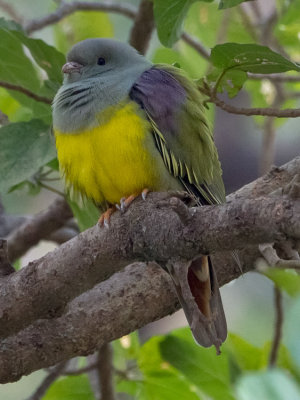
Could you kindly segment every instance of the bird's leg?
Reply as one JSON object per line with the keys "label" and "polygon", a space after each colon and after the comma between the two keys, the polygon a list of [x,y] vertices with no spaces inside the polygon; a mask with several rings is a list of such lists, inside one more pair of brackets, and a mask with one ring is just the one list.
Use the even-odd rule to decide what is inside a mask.
{"label": "bird's leg", "polygon": [[106,226],[104,227],[109,227],[110,220],[111,216],[117,209],[117,207],[115,206],[111,206],[101,215],[98,221],[98,223],[101,227]]}
{"label": "bird's leg", "polygon": [[107,209],[100,217],[98,221],[98,223],[101,227],[106,226],[104,227],[109,227],[111,215],[117,210],[119,210],[123,213],[127,210],[133,201],[141,194],[143,200],[146,200],[147,194],[151,191],[147,188],[145,188],[141,193],[137,194],[136,193],[131,195],[126,198],[121,198],[120,203],[112,206]]}
{"label": "bird's leg", "polygon": [[150,191],[150,189],[146,188],[144,188],[141,194],[143,200],[146,200],[146,198],[148,194]]}
{"label": "bird's leg", "polygon": [[140,195],[141,195],[143,200],[146,200],[147,194],[151,191],[147,188],[144,188],[141,193],[135,193],[127,197],[128,198],[123,197],[120,201],[120,205],[116,205],[117,208],[123,213],[127,210],[134,200]]}

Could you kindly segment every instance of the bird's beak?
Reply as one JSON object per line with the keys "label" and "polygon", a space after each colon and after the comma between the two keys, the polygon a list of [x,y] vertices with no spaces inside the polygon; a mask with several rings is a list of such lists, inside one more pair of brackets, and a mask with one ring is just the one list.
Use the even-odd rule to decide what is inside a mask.
{"label": "bird's beak", "polygon": [[77,62],[71,61],[72,62],[67,62],[67,63],[63,65],[62,70],[63,73],[68,74],[75,72],[80,72],[80,71],[83,66],[83,65]]}

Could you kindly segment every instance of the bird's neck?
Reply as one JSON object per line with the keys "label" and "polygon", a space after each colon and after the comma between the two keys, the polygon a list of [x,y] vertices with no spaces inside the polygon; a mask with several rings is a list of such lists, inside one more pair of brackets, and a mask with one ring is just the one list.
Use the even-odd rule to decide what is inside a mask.
{"label": "bird's neck", "polygon": [[127,99],[131,88],[138,77],[149,67],[146,63],[140,70],[120,71],[110,75],[108,80],[105,76],[99,76],[95,78],[89,78],[72,83],[63,85],[56,94],[53,104],[53,127],[63,133],[76,133],[88,128],[92,128],[106,122],[112,116],[114,107],[118,108],[120,104],[124,104]]}

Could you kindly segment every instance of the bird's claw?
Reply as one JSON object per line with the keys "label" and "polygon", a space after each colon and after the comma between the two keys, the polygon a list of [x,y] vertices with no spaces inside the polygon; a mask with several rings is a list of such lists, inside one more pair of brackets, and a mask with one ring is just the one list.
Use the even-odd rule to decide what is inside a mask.
{"label": "bird's claw", "polygon": [[150,190],[146,188],[144,189],[143,190],[141,194],[142,199],[145,201],[147,196],[150,191]]}
{"label": "bird's claw", "polygon": [[100,217],[98,221],[98,223],[100,226],[101,227],[109,228],[111,215],[116,211],[116,207],[115,206],[111,206],[113,207],[108,208]]}

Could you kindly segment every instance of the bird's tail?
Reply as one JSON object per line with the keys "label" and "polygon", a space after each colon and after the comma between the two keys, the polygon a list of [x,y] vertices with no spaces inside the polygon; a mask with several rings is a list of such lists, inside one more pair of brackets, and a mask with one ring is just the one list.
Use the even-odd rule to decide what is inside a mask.
{"label": "bird's tail", "polygon": [[179,299],[196,342],[205,347],[215,346],[218,353],[220,353],[220,347],[227,336],[227,326],[216,275],[209,256],[201,256],[189,262],[183,261],[176,262],[168,265],[168,270],[173,280]]}

